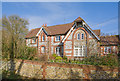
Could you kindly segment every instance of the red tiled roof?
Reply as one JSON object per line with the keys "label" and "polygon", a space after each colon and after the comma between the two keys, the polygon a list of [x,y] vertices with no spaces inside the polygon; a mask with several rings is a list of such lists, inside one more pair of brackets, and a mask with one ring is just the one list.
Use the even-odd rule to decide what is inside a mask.
{"label": "red tiled roof", "polygon": [[[76,19],[71,23],[64,24],[51,26],[46,26],[48,27],[44,26],[42,27],[44,28],[48,35],[64,35],[69,31],[72,26],[73,26],[74,22],[85,21],[80,17],[79,17]],[[36,34],[39,32],[40,28],[36,28],[36,29],[31,30],[26,36],[25,38],[36,37]],[[100,30],[93,30],[94,33],[98,36],[100,36]],[[90,27],[89,28],[92,30]]]}
{"label": "red tiled roof", "polygon": [[64,24],[51,26],[45,27],[44,28],[48,34],[49,35],[57,35],[66,34],[70,29],[74,23],[67,23],[69,24]]}
{"label": "red tiled roof", "polygon": [[99,38],[100,35],[100,29],[98,30],[92,30]]}
{"label": "red tiled roof", "polygon": [[116,45],[120,44],[119,37],[119,35],[113,35],[111,36],[102,36],[100,37],[101,41],[101,45]]}
{"label": "red tiled roof", "polygon": [[33,29],[24,37],[27,38],[36,37],[37,33],[39,32],[40,28],[35,28],[37,29]]}

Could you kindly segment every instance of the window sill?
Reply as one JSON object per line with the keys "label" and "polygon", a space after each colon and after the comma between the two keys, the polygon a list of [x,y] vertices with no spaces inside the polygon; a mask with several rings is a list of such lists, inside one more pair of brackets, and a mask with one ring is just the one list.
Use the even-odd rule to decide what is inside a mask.
{"label": "window sill", "polygon": [[36,42],[34,43],[30,43],[32,44],[36,44]]}
{"label": "window sill", "polygon": [[57,41],[56,39],[55,42],[59,42],[60,40]]}
{"label": "window sill", "polygon": [[74,55],[74,57],[86,57],[84,56],[80,56]]}

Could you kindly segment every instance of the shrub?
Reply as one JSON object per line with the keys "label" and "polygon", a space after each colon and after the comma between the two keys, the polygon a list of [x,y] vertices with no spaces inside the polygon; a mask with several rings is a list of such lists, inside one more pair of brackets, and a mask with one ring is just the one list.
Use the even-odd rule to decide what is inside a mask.
{"label": "shrub", "polygon": [[56,54],[52,54],[52,56],[56,58],[57,55]]}
{"label": "shrub", "polygon": [[48,55],[44,54],[42,55],[40,55],[39,60],[40,61],[42,61],[47,62],[48,60]]}
{"label": "shrub", "polygon": [[63,56],[63,59],[67,61],[67,57],[65,56]]}
{"label": "shrub", "polygon": [[85,58],[83,61],[84,64],[97,65],[101,65],[114,66],[118,66],[118,63],[117,56],[113,54],[107,54],[109,55],[99,57],[93,56]]}
{"label": "shrub", "polygon": [[18,56],[15,58],[20,59],[24,59],[22,60],[26,59],[29,60],[33,60],[33,59],[36,54],[37,53],[36,48],[30,47],[24,46],[26,47],[20,48],[20,52]]}
{"label": "shrub", "polygon": [[62,57],[58,56],[56,56],[55,60],[62,60]]}

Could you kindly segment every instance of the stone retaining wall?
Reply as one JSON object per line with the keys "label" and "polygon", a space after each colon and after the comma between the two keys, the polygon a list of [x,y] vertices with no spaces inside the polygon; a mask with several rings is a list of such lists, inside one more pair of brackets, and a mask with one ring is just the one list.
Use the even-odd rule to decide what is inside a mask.
{"label": "stone retaining wall", "polygon": [[32,78],[43,79],[114,79],[118,78],[118,68],[116,67],[117,68],[112,68],[104,66],[100,66],[86,65],[69,64],[59,63],[49,63],[41,62],[26,60],[16,60],[15,65],[15,73],[17,73],[23,76]]}

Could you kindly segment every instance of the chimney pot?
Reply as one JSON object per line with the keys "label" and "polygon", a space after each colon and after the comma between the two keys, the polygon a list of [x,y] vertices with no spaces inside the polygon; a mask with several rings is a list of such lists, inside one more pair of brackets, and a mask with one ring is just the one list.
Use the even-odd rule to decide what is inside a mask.
{"label": "chimney pot", "polygon": [[44,24],[41,26],[44,27]]}
{"label": "chimney pot", "polygon": [[45,27],[47,27],[47,24],[45,24]]}

